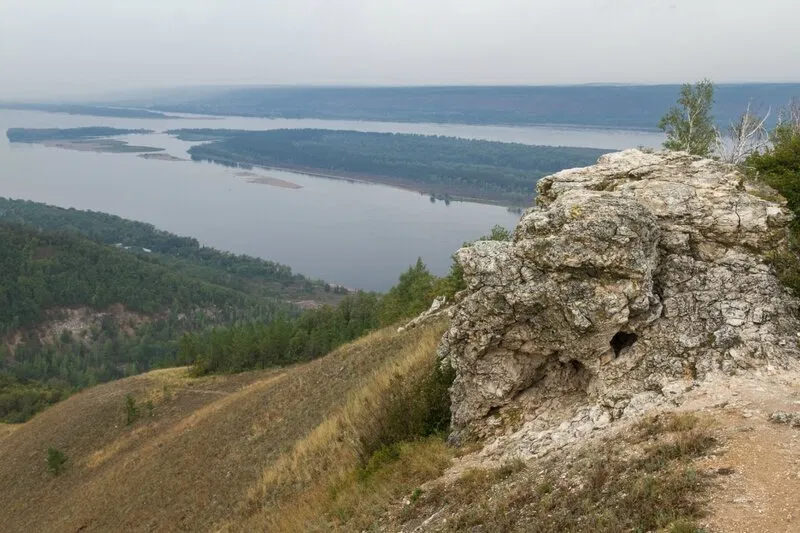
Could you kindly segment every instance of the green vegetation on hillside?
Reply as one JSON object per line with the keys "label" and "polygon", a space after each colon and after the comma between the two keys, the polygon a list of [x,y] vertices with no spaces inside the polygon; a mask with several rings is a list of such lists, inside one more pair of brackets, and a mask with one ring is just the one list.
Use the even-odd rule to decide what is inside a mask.
{"label": "green vegetation on hillside", "polygon": [[307,311],[295,317],[282,316],[268,323],[254,323],[240,324],[227,328],[216,328],[202,332],[184,334],[180,342],[179,362],[193,365],[193,372],[198,375],[216,372],[236,372],[306,361],[326,354],[336,347],[359,337],[377,326],[376,314],[377,298],[374,294],[359,293],[347,297],[335,307],[329,306]]}
{"label": "green vegetation on hillside", "polygon": [[362,293],[348,296],[336,306],[307,311],[296,318],[279,318],[268,324],[240,324],[227,328],[219,328],[195,334],[185,333],[180,344],[180,359],[182,363],[193,364],[195,373],[234,372],[308,360],[324,355],[338,346],[358,338],[376,327],[390,325],[411,317],[426,309],[435,295],[436,279],[419,259],[417,264],[401,275],[398,283],[384,297]]}
{"label": "green vegetation on hillside", "polygon": [[796,294],[800,294],[800,103],[794,102],[787,111],[787,119],[776,127],[770,134],[770,144],[762,151],[755,151],[745,160],[742,166],[751,178],[764,183],[778,191],[787,201],[787,206],[795,216],[792,228],[789,252],[779,254],[771,253],[770,257],[782,280],[787,286],[794,290]]}
{"label": "green vegetation on hillside", "polygon": [[[150,260],[146,255],[138,256],[116,248],[99,244],[70,233],[43,232],[34,228],[0,222],[0,339],[0,376],[5,376],[0,384],[0,420],[19,421],[77,388],[177,363],[178,339],[183,332],[246,321],[268,322],[277,316],[297,313],[294,308],[273,298],[259,298],[185,274]],[[68,328],[52,330],[53,326],[70,317],[69,309],[86,309],[99,313],[95,319],[80,324],[80,336]]]}
{"label": "green vegetation on hillside", "polygon": [[539,178],[566,168],[593,164],[606,150],[582,148],[538,146],[420,135],[303,129],[258,131],[197,129],[193,130],[172,130],[167,132],[185,139],[217,139],[211,142],[192,147],[189,152],[193,160],[247,168],[254,166],[278,167],[374,181],[415,189],[438,197],[475,199],[528,206],[533,198],[535,185]]}
{"label": "green vegetation on hillside", "polygon": [[243,309],[256,302],[237,292],[197,280],[181,276],[160,265],[151,263],[124,251],[101,245],[68,233],[46,233],[30,228],[2,223],[0,227],[0,242],[4,243],[0,251],[0,333],[38,323],[46,319],[44,311],[53,308],[87,305],[96,309],[104,309],[114,304],[123,304],[129,310],[146,314],[154,314],[169,309],[175,312],[191,311],[198,308],[231,309]]}
{"label": "green vegetation on hillside", "polygon": [[35,381],[21,380],[0,372],[0,422],[7,423],[19,423],[25,421],[41,410],[66,398],[69,394],[69,387],[62,384],[45,384]]}
{"label": "green vegetation on hillside", "polygon": [[[230,327],[183,335],[180,346],[180,362],[193,365],[193,372],[199,375],[216,372],[234,372],[302,361],[318,357],[345,343],[358,338],[376,327],[394,325],[411,318],[426,310],[436,296],[444,296],[451,301],[456,292],[465,288],[462,269],[454,259],[449,275],[439,278],[430,273],[422,259],[399,276],[398,283],[382,296],[360,293],[347,297],[335,307],[326,307],[306,312],[295,318],[279,318],[268,324],[240,324]],[[497,226],[479,240],[510,240],[511,234],[504,228]]]}
{"label": "green vegetation on hillside", "polygon": [[343,288],[332,287],[320,281],[313,281],[299,274],[293,273],[290,267],[274,262],[248,256],[233,254],[202,246],[193,238],[179,236],[156,228],[150,224],[123,219],[117,216],[98,212],[67,209],[29,201],[0,198],[0,222],[8,222],[28,225],[46,231],[63,231],[82,235],[100,244],[119,245],[140,256],[140,259],[165,266],[184,274],[199,278],[209,282],[251,294],[276,297],[287,300],[312,297],[332,302],[337,299],[331,294],[347,292]]}
{"label": "green vegetation on hillside", "polygon": [[30,128],[9,128],[6,133],[7,138],[12,142],[40,143],[46,141],[80,140],[93,139],[115,136],[138,134],[149,134],[154,133],[153,130],[139,129],[120,129],[111,127],[95,126],[90,127],[68,128],[46,128],[42,129]]}
{"label": "green vegetation on hillside", "polygon": [[[99,213],[63,209],[36,203],[0,199],[0,339],[0,377],[0,421],[23,421],[42,408],[65,397],[75,389],[177,363],[180,337],[185,332],[244,322],[267,323],[279,315],[285,321],[299,312],[287,302],[300,296],[334,302],[341,298],[332,287],[292,274],[288,266],[200,247],[196,240],[162,232],[149,225]],[[94,310],[97,319],[80,324],[81,334],[51,328],[70,316],[70,308]],[[108,308],[120,306],[134,317],[122,317]],[[125,243],[129,250],[108,243]]]}

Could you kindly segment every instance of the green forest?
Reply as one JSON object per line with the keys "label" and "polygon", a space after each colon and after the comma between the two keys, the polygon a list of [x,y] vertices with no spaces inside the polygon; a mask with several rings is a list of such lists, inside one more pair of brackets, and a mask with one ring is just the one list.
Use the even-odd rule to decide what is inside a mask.
{"label": "green forest", "polygon": [[68,209],[25,200],[13,200],[0,197],[0,222],[23,224],[47,231],[60,231],[81,235],[97,243],[117,246],[139,256],[142,260],[166,266],[178,272],[243,292],[265,296],[271,296],[287,300],[312,297],[326,301],[336,300],[329,294],[346,291],[295,273],[288,266],[262,259],[220,251],[213,248],[201,246],[196,239],[176,235],[156,228],[150,224],[123,219],[117,216],[99,212]]}
{"label": "green forest", "polygon": [[36,324],[45,319],[44,310],[52,308],[86,305],[96,309],[104,309],[116,303],[124,304],[129,310],[150,315],[169,309],[188,312],[196,308],[241,309],[260,302],[236,291],[176,273],[167,268],[121,250],[97,244],[81,237],[63,232],[44,232],[31,228],[3,223],[0,226],[0,240],[3,244],[0,254],[0,333]]}
{"label": "green forest", "polygon": [[[0,395],[0,418],[9,421],[24,420],[51,400],[55,401],[77,388],[176,363],[179,337],[184,332],[251,321],[268,322],[278,316],[294,316],[298,311],[292,305],[276,299],[259,298],[187,275],[114,247],[99,244],[74,234],[63,232],[44,232],[34,228],[0,222],[0,337],[7,340],[0,347],[0,373],[4,383]],[[105,314],[77,339],[67,330],[43,337],[41,326],[64,316],[65,309],[87,307],[102,312],[117,304],[143,318],[133,331],[123,331],[111,314]]]}
{"label": "green forest", "polygon": [[213,140],[193,147],[188,151],[194,161],[208,161],[236,167],[266,166],[325,173],[386,183],[417,190],[438,198],[473,199],[512,205],[530,205],[538,179],[566,168],[593,164],[606,150],[583,148],[538,146],[422,135],[303,129],[290,129],[263,131],[195,129],[167,131],[185,140]]}

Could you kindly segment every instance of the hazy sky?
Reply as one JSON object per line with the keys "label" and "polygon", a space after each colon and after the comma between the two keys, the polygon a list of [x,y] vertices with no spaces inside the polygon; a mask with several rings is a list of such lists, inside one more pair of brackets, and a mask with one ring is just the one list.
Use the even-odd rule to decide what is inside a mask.
{"label": "hazy sky", "polygon": [[709,77],[716,81],[800,81],[796,55],[800,52],[800,1],[789,0],[0,0],[0,97],[34,97],[101,93],[117,89],[206,84],[537,84],[603,82],[684,82]]}

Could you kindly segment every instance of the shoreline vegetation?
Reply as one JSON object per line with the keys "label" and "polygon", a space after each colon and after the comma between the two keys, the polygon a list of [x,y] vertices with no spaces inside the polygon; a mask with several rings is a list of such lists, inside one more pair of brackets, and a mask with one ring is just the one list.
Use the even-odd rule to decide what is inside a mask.
{"label": "shoreline vegetation", "polygon": [[573,147],[534,146],[520,144],[425,135],[363,132],[345,130],[283,129],[262,131],[213,129],[178,129],[165,132],[185,141],[204,142],[189,149],[189,154],[193,161],[206,161],[249,171],[254,168],[279,169],[321,177],[381,184],[428,194],[432,201],[441,200],[447,203],[454,200],[472,201],[509,206],[530,206],[538,179],[563,169],[593,164],[600,156],[612,150]]}

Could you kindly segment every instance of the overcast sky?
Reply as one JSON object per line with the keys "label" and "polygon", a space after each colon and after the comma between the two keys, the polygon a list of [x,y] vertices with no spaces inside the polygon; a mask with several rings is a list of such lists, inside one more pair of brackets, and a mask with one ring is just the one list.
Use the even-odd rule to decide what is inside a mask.
{"label": "overcast sky", "polygon": [[123,89],[193,85],[274,84],[556,84],[597,82],[652,83],[693,81],[707,76],[716,81],[800,81],[797,59],[800,48],[800,0],[0,0],[0,97],[24,98],[101,93]]}

